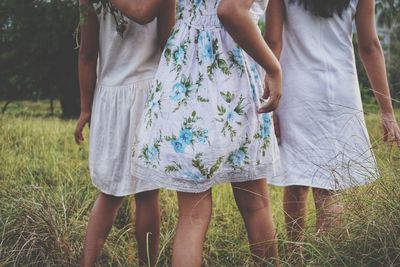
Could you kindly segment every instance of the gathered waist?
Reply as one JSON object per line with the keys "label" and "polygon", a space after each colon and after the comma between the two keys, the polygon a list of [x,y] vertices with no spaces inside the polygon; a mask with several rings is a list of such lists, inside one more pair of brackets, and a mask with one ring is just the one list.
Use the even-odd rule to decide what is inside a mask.
{"label": "gathered waist", "polygon": [[216,13],[204,14],[199,14],[192,16],[189,14],[185,14],[184,12],[181,19],[177,21],[193,27],[197,29],[208,29],[221,28],[223,27]]}
{"label": "gathered waist", "polygon": [[[216,12],[212,12],[214,13],[204,14],[199,14],[192,16],[188,13],[183,13],[181,18],[176,22],[179,23],[183,23],[194,28],[203,30],[205,29],[209,30],[219,28],[223,28],[223,26],[219,18],[218,17]],[[252,15],[252,17],[255,22],[258,23],[258,17]]]}

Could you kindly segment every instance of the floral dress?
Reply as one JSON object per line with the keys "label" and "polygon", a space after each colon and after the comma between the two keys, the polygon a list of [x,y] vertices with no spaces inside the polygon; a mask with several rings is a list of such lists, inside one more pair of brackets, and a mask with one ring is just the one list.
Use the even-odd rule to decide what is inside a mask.
{"label": "floral dress", "polygon": [[273,126],[271,114],[258,114],[259,98],[263,90],[264,72],[233,40],[223,28],[216,14],[219,0],[186,0],[179,3],[179,18],[163,52],[155,83],[149,94],[145,107],[145,116],[139,137],[134,142],[132,169],[134,177],[149,180],[163,187],[184,192],[203,192],[216,183],[249,181],[274,176],[279,168],[279,155],[277,143],[273,133]]}

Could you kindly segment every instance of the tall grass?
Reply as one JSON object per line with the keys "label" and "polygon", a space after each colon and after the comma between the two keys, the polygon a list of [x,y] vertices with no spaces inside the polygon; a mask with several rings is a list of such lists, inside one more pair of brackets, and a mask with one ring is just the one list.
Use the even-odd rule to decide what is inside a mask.
{"label": "tall grass", "polygon": [[[77,264],[82,250],[84,233],[89,212],[97,194],[91,183],[87,167],[88,144],[80,147],[74,144],[72,136],[74,125],[74,121],[65,121],[52,117],[36,117],[7,114],[0,116],[0,266],[73,266]],[[306,265],[314,266],[400,266],[400,176],[399,151],[390,149],[379,140],[379,124],[377,115],[368,115],[367,119],[383,178],[372,185],[345,192],[342,197],[345,208],[343,219],[343,226],[324,236],[315,235],[313,225],[314,209],[310,207],[306,245]],[[251,266],[251,261],[243,224],[234,202],[230,187],[226,184],[213,189],[214,207],[213,218],[208,234],[204,252],[204,266]],[[135,209],[128,197],[123,205],[116,223],[106,244],[98,266],[135,266],[137,257],[131,214]],[[162,211],[162,222],[159,266],[170,266],[172,240],[177,217],[176,197],[173,191],[162,191],[161,201]],[[285,236],[281,204],[282,198],[282,189],[272,187],[270,193],[276,221],[278,227],[283,266],[296,265],[291,254],[284,255]]]}

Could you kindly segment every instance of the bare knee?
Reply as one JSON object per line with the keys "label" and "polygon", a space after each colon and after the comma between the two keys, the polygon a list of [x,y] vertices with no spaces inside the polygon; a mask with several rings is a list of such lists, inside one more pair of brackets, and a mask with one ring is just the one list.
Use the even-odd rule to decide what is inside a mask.
{"label": "bare knee", "polygon": [[303,186],[287,186],[289,187],[285,187],[284,190],[285,199],[295,201],[306,201],[307,199],[308,194],[309,190],[309,187]]}
{"label": "bare knee", "polygon": [[244,201],[238,200],[237,201],[237,205],[239,209],[242,214],[251,214],[256,213],[261,210],[268,209],[269,207],[269,202],[267,198],[262,196],[256,196],[251,199],[248,199]]}
{"label": "bare knee", "polygon": [[202,226],[209,223],[211,219],[212,211],[212,205],[211,192],[207,193],[201,194],[196,194],[178,193],[179,211],[179,218],[180,222],[193,224],[191,225],[195,226]]}

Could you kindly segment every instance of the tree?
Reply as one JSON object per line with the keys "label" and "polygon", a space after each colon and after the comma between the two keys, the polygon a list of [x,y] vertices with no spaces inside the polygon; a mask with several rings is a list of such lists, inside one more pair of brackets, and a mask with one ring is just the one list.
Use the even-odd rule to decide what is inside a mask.
{"label": "tree", "polygon": [[72,117],[79,114],[79,88],[77,80],[77,52],[75,48],[75,41],[73,35],[78,22],[79,13],[77,0],[0,0],[0,21],[2,29],[0,41],[1,54],[0,59],[0,97],[8,101],[23,99],[41,98],[60,99],[64,117]]}
{"label": "tree", "polygon": [[[388,74],[389,82],[391,86],[392,95],[396,100],[400,95],[400,79],[398,70],[400,57],[400,25],[400,0],[381,0],[376,4],[377,18],[377,22],[379,26],[383,27],[387,27],[388,31],[388,40],[386,50],[386,59]],[[397,101],[396,103],[398,105]]]}

